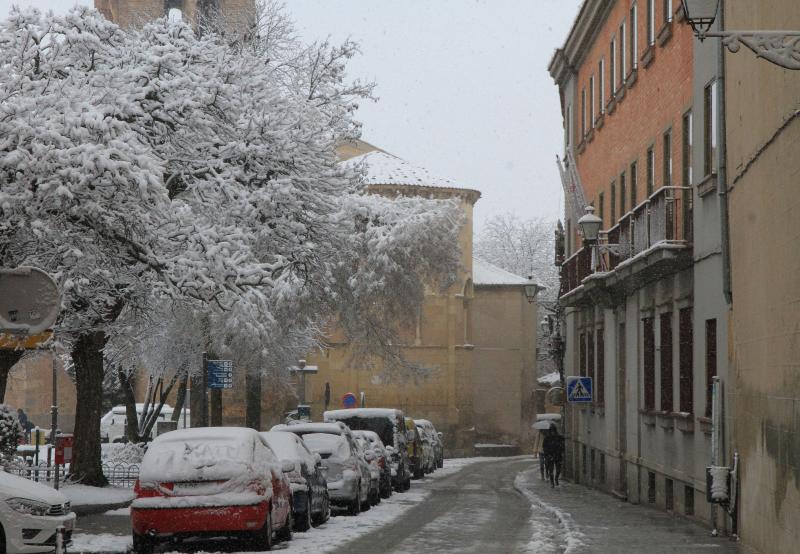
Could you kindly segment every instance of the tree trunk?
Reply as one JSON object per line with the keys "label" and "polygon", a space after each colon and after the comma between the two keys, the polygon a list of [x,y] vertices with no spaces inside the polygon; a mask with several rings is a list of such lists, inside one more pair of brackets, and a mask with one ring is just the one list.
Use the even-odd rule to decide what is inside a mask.
{"label": "tree trunk", "polygon": [[0,403],[3,403],[6,390],[8,377],[13,366],[21,359],[24,354],[25,350],[4,350],[0,349]]}
{"label": "tree trunk", "polygon": [[179,388],[177,392],[176,403],[174,410],[171,417],[171,421],[178,422],[183,409],[186,398],[186,392],[188,384],[188,374],[184,374],[181,378],[179,385]]}
{"label": "tree trunk", "polygon": [[209,393],[209,408],[210,426],[215,427],[222,426],[222,389],[212,389]]}
{"label": "tree trunk", "polygon": [[190,408],[191,427],[207,427],[205,403],[205,396],[206,392],[204,388],[204,383],[202,375],[193,375],[191,379]]}
{"label": "tree trunk", "polygon": [[248,371],[245,376],[246,402],[245,426],[261,431],[261,395],[262,385],[260,372],[253,373]]}
{"label": "tree trunk", "polygon": [[102,401],[104,368],[103,351],[107,338],[104,332],[97,331],[84,334],[79,337],[72,350],[72,358],[75,367],[76,389],[78,402],[76,408],[73,458],[70,471],[70,478],[83,484],[93,486],[107,486],[108,482],[103,474],[101,464],[100,429],[100,420],[102,416]]}
{"label": "tree trunk", "polygon": [[[118,368],[118,376],[121,388],[124,395],[126,414],[126,422],[138,422],[138,416],[136,408],[136,403],[132,380],[128,378],[124,371]],[[129,442],[136,443],[142,442],[138,432],[138,425],[132,425],[129,423],[126,426],[126,436]]]}

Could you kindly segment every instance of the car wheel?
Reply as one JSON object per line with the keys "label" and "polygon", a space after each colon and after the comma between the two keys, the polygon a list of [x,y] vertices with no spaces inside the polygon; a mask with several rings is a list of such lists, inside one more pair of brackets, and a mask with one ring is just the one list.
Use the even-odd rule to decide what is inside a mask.
{"label": "car wheel", "polygon": [[273,543],[272,524],[271,507],[268,507],[267,517],[263,527],[255,533],[254,541],[257,548],[259,548],[264,551],[268,551],[272,549]]}
{"label": "car wheel", "polygon": [[319,514],[313,517],[313,522],[315,526],[320,525],[326,522],[330,517],[330,502],[327,493],[325,493],[322,503],[322,509]]}
{"label": "car wheel", "polygon": [[311,528],[312,523],[312,519],[310,507],[310,503],[307,503],[307,508],[304,513],[296,514],[295,521],[294,530],[300,532],[304,532]]}
{"label": "car wheel", "polygon": [[293,517],[291,509],[290,509],[287,514],[285,522],[283,527],[277,531],[276,536],[279,541],[286,542],[291,541],[293,532],[293,525],[294,527]]}
{"label": "car wheel", "polygon": [[443,458],[440,458],[437,463],[437,467],[439,468],[443,468]]}
{"label": "car wheel", "polygon": [[371,488],[369,496],[370,500],[370,505],[373,506],[377,505],[380,501],[380,496],[377,489],[372,490]]}
{"label": "car wheel", "polygon": [[350,515],[354,516],[358,515],[361,511],[360,492],[360,486],[356,488],[356,495],[350,506],[348,511]]}
{"label": "car wheel", "polygon": [[[135,533],[134,532],[132,537],[133,549],[134,554],[151,554],[154,550],[155,544],[149,537]],[[3,548],[1,552],[5,554],[5,548]]]}
{"label": "car wheel", "polygon": [[422,479],[424,475],[423,474],[423,470],[420,468],[416,468],[414,471],[413,478],[416,479]]}

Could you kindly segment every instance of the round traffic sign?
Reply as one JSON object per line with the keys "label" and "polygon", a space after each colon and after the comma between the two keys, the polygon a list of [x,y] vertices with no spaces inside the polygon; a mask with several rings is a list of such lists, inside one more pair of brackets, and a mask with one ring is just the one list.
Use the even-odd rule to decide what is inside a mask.
{"label": "round traffic sign", "polygon": [[11,333],[25,333],[29,335],[39,334],[50,328],[55,324],[60,309],[60,295],[58,287],[51,277],[41,269],[30,267],[20,267],[15,269],[0,269],[0,332]]}
{"label": "round traffic sign", "polygon": [[342,404],[344,408],[348,409],[356,407],[357,401],[355,394],[349,392],[344,394],[342,398]]}

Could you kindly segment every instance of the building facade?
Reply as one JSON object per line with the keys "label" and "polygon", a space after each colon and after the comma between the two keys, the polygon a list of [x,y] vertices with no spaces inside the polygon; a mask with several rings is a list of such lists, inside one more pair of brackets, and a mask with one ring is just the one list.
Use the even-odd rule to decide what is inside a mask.
{"label": "building facade", "polygon": [[[588,0],[583,4],[563,47],[557,50],[548,69],[560,90],[565,131],[563,176],[566,200],[564,255],[559,303],[564,311],[565,375],[592,376],[595,393],[591,405],[566,407],[567,471],[574,480],[601,488],[633,503],[647,504],[723,527],[725,520],[706,503],[706,466],[710,463],[712,433],[725,433],[722,425],[712,428],[712,378],[727,379],[728,306],[722,291],[721,227],[718,198],[713,188],[713,171],[703,156],[707,136],[703,125],[705,84],[697,80],[696,64],[706,67],[708,52],[695,50],[691,28],[683,21],[679,3],[666,0]],[[583,244],[577,225],[588,204],[603,221],[597,247]]]}
{"label": "building facade", "polygon": [[234,26],[254,21],[255,2],[251,0],[95,0],[94,5],[105,17],[113,21],[122,27],[126,27],[139,25],[147,21],[168,15],[173,10],[178,10],[182,18],[193,23],[205,15],[217,15],[224,18],[226,25]]}
{"label": "building facade", "polygon": [[[732,340],[734,379],[728,395],[734,408],[734,434],[732,449],[740,454],[738,531],[746,552],[780,553],[797,551],[800,540],[800,344],[800,234],[797,223],[800,196],[800,71],[791,71],[757,57],[743,47],[738,53],[724,53],[727,141],[727,189],[730,211],[731,278],[733,294]],[[795,0],[775,0],[768,3],[724,2],[724,29],[766,30],[773,29],[800,30],[800,11]]]}

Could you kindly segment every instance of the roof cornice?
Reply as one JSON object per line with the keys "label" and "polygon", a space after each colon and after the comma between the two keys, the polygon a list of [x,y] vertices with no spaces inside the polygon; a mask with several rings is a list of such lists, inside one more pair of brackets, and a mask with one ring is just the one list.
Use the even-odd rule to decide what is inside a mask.
{"label": "roof cornice", "polygon": [[581,64],[591,45],[594,41],[603,23],[617,0],[585,0],[581,7],[563,46],[556,50],[548,66],[549,73],[558,86],[563,86],[568,78],[576,72],[576,68]]}

